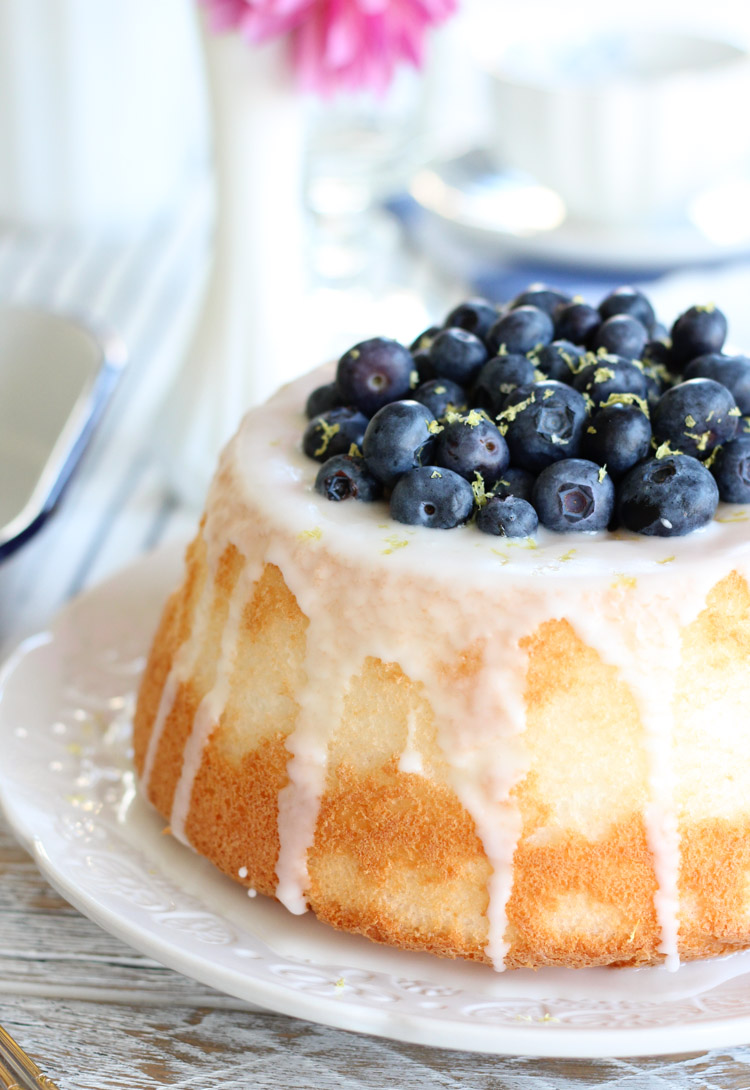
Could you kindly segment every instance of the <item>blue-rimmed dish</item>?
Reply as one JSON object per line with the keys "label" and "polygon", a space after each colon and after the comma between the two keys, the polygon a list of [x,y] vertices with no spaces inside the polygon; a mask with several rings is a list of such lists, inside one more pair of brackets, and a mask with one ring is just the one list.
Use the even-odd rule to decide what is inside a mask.
{"label": "blue-rimmed dish", "polygon": [[0,305],[0,560],[11,554],[38,530],[59,501],[116,386],[127,360],[125,348],[116,336],[98,333],[68,316],[39,309]]}

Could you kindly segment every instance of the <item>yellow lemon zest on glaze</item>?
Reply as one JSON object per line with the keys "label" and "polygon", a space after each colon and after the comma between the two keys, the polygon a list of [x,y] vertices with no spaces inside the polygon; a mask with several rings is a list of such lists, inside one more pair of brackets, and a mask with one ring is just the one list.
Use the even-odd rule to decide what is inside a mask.
{"label": "yellow lemon zest on glaze", "polygon": [[611,585],[614,590],[621,587],[631,589],[637,587],[637,579],[632,576],[628,576],[622,572],[615,572],[616,577]]}
{"label": "yellow lemon zest on glaze", "polygon": [[537,544],[530,536],[522,541],[508,541],[508,548],[521,548],[534,550],[538,548]]}
{"label": "yellow lemon zest on glaze", "polygon": [[382,550],[383,555],[389,555],[399,549],[406,547],[410,542],[406,539],[400,538],[394,534],[384,539],[389,548]]}
{"label": "yellow lemon zest on glaze", "polygon": [[676,556],[672,555],[665,558],[656,561],[656,563],[661,564],[666,564],[672,562],[676,560]]}
{"label": "yellow lemon zest on glaze", "polygon": [[748,513],[744,508],[742,510],[719,516],[715,516],[715,521],[721,523],[736,523],[748,521]]}
{"label": "yellow lemon zest on glaze", "polygon": [[301,531],[298,535],[298,539],[302,541],[310,540],[311,541],[316,541],[322,539],[322,531],[320,527],[315,527],[311,529]]}

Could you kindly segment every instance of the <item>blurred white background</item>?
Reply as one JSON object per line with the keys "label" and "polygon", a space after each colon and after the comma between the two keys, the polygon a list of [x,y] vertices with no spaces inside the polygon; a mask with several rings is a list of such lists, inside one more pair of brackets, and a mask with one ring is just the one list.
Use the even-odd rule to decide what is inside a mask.
{"label": "blurred white background", "polygon": [[[147,422],[159,415],[158,441],[173,481],[190,480],[197,503],[217,450],[246,408],[283,382],[365,337],[385,332],[408,341],[467,292],[504,298],[536,278],[599,297],[618,282],[647,283],[667,323],[692,298],[721,298],[735,345],[750,345],[748,256],[750,252],[749,6],[742,0],[720,0],[700,6],[669,0],[631,0],[626,7],[589,0],[462,0],[458,13],[430,37],[424,72],[401,71],[387,97],[349,94],[318,102],[295,92],[280,51],[257,54],[237,40],[235,54],[257,77],[240,102],[239,80],[219,65],[208,81],[194,0],[0,0],[0,300],[63,307],[122,330],[135,355],[133,400],[140,412],[140,441],[154,443]],[[210,100],[218,101],[216,71],[222,73],[222,105],[212,127],[226,135],[212,146]],[[650,36],[648,65],[633,64],[642,32]],[[117,279],[139,259],[149,268],[131,281]],[[280,332],[288,314],[298,332],[293,347]],[[218,220],[212,196],[215,175],[221,200]],[[165,329],[157,347],[148,325]],[[187,457],[205,470],[185,473]]]}

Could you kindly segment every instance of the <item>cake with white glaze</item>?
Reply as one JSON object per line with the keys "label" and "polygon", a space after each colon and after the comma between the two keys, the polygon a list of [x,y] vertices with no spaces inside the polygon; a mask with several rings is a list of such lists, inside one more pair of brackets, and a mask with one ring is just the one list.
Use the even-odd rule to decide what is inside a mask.
{"label": "cake with white glaze", "polygon": [[187,551],[184,581],[167,603],[141,686],[133,738],[141,789],[181,839],[246,887],[276,898],[293,913],[312,909],[321,920],[381,942],[504,967],[639,965],[707,957],[750,945],[750,620],[748,506],[721,503],[709,525],[680,537],[643,536],[625,531],[562,535],[541,528],[533,540],[492,537],[467,524],[445,532],[392,521],[384,503],[331,503],[313,489],[318,467],[299,450],[305,399],[334,372],[329,369],[296,381],[247,417],[221,458],[198,535]]}

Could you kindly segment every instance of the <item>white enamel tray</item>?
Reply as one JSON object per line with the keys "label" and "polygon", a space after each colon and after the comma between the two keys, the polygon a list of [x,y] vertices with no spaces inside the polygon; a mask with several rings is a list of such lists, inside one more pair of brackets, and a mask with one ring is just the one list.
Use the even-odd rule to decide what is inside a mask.
{"label": "white enamel tray", "polygon": [[181,550],[172,548],[150,556],[70,605],[47,632],[26,642],[0,672],[0,802],[12,827],[51,883],[73,904],[107,930],[170,967],[242,999],[287,1014],[347,1029],[428,1045],[501,1054],[571,1057],[629,1056],[694,1051],[750,1041],[750,958],[740,955],[668,973],[662,969],[494,973],[486,967],[447,962],[426,955],[401,953],[330,929],[310,916],[296,917],[264,897],[254,898],[162,832],[163,822],[136,794],[130,754],[130,721],[139,674],[163,599],[178,577]]}
{"label": "white enamel tray", "polygon": [[124,347],[115,336],[98,334],[66,316],[39,309],[0,305],[0,560],[25,542],[43,523],[59,501],[114,390],[127,359]]}

